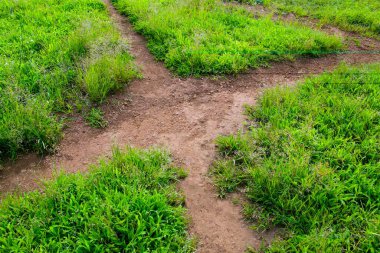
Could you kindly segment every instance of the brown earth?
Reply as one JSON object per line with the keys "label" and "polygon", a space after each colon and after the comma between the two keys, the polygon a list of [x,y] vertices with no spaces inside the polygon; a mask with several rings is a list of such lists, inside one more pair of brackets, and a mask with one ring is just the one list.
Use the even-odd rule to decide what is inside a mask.
{"label": "brown earth", "polygon": [[196,79],[192,78],[182,79],[172,75],[160,62],[155,61],[147,49],[145,39],[133,31],[132,27],[125,18],[119,15],[111,5],[109,0],[105,0],[113,19],[123,34],[130,42],[130,51],[134,55],[144,77],[143,79],[132,82],[128,88],[110,97],[104,108],[110,126],[102,130],[92,129],[85,125],[80,117],[75,118],[70,124],[56,154],[42,158],[32,155],[27,155],[13,162],[8,162],[0,172],[0,192],[4,194],[17,191],[23,192],[38,187],[40,181],[51,177],[55,168],[64,168],[66,172],[86,171],[87,165],[96,162],[99,157],[109,155],[114,144],[141,147],[155,146],[164,147],[171,151],[176,163],[189,169],[189,175],[180,185],[186,196],[186,204],[191,221],[190,233],[198,239],[198,252],[243,252],[247,246],[258,247],[262,239],[270,239],[270,233],[264,235],[253,232],[242,218],[239,207],[226,200],[219,199],[213,186],[207,176],[208,169],[215,156],[214,138],[221,134],[229,134],[243,128],[244,117],[242,113],[244,103],[253,104],[263,88],[281,84],[292,84],[310,74],[315,74],[334,69],[342,60],[352,64],[380,61],[380,54],[360,54],[332,55],[316,59],[304,58],[294,62],[276,63],[272,67],[253,70],[235,77],[225,77]]}

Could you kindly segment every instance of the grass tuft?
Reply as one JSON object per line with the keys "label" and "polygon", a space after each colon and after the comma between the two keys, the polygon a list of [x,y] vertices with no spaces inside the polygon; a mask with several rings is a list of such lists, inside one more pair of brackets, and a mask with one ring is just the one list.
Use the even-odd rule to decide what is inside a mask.
{"label": "grass tuft", "polygon": [[93,127],[94,128],[104,128],[108,126],[108,122],[104,119],[104,112],[97,108],[91,108],[91,110],[90,110],[85,118],[89,126]]}
{"label": "grass tuft", "polygon": [[83,88],[88,95],[91,101],[96,103],[103,102],[106,97],[112,92],[120,89],[126,85],[129,81],[137,76],[136,70],[130,66],[131,64],[131,57],[124,55],[116,56],[106,55],[99,58],[90,63],[84,73],[80,73],[79,78]]}

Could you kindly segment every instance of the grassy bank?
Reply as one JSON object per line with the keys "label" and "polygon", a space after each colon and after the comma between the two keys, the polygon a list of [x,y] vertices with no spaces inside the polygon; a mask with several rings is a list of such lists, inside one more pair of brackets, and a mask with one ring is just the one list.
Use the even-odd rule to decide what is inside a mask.
{"label": "grassy bank", "polygon": [[342,67],[334,72],[308,79],[295,87],[270,89],[266,91],[255,107],[248,107],[247,112],[251,125],[247,132],[231,136],[220,137],[217,141],[221,159],[215,163],[212,173],[221,195],[243,188],[252,205],[245,208],[247,217],[258,222],[258,226],[263,229],[273,226],[285,228],[287,232],[283,239],[266,248],[268,252],[376,252],[380,247],[380,172],[380,64],[356,68]]}
{"label": "grassy bank", "polygon": [[304,55],[318,55],[341,49],[341,41],[334,37],[300,26],[284,24],[280,22],[275,22],[268,18],[262,18],[256,19],[243,9],[235,7],[227,7],[218,0],[113,0],[118,10],[129,17],[136,30],[148,39],[148,47],[157,59],[164,61],[167,67],[181,76],[190,76],[228,74],[238,73],[248,69],[267,65],[271,62],[292,59]]}
{"label": "grassy bank", "polygon": [[55,116],[57,112],[71,112],[75,110],[81,110],[88,105],[102,102],[109,93],[122,87],[137,75],[130,56],[127,51],[128,47],[110,21],[107,11],[101,0],[66,0],[62,1],[54,0],[11,0],[0,2],[0,29],[1,33],[0,42],[0,159],[6,157],[15,157],[17,153],[30,150],[42,153],[53,149],[60,138],[62,125],[59,119]]}
{"label": "grassy bank", "polygon": [[111,159],[91,168],[89,173],[85,175],[79,174],[61,175],[52,182],[47,183],[43,193],[37,192],[27,193],[20,197],[10,196],[0,202],[0,252],[7,252],[182,252],[192,252],[194,246],[186,231],[187,225],[183,203],[183,196],[176,191],[176,183],[185,175],[183,170],[171,166],[169,157],[167,153],[157,150],[142,151],[134,149],[121,150],[115,149]]}
{"label": "grassy bank", "polygon": [[336,25],[348,31],[353,31],[378,38],[380,38],[380,2],[375,0],[341,0],[337,1],[325,0],[265,0],[261,1],[249,0],[239,0],[238,2],[252,3],[253,4],[262,3],[266,6],[271,8],[272,7],[282,11],[295,13],[296,15],[303,16],[310,16],[314,18],[320,19],[321,23],[326,24],[331,24]]}

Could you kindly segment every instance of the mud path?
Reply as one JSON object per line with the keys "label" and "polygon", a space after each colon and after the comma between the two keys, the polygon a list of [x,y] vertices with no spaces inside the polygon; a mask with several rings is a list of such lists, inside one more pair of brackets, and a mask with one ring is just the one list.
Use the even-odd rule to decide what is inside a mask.
{"label": "mud path", "polygon": [[51,177],[54,168],[63,168],[68,172],[85,171],[88,164],[96,162],[99,156],[109,155],[113,144],[130,145],[138,147],[159,146],[165,147],[172,152],[175,162],[189,169],[189,176],[180,184],[185,194],[188,212],[192,220],[190,232],[198,238],[198,252],[243,252],[248,245],[258,247],[263,236],[253,232],[243,220],[238,206],[233,205],[230,201],[218,199],[215,190],[207,176],[208,169],[215,155],[214,139],[220,134],[227,134],[235,132],[241,127],[244,120],[242,113],[244,103],[253,104],[263,88],[280,84],[292,84],[310,73],[317,73],[333,69],[341,61],[357,64],[376,61],[380,61],[380,55],[367,55],[361,54],[332,56],[316,59],[302,59],[292,62],[274,64],[271,68],[254,70],[238,76],[213,79],[180,79],[174,76],[161,63],[156,62],[146,47],[146,42],[143,37],[135,33],[126,19],[117,13],[108,0],[105,0],[113,19],[130,43],[131,51],[145,78],[135,81],[123,91],[111,96],[104,108],[110,126],[103,130],[95,130],[86,126],[79,117],[70,124],[56,154],[45,158],[39,158],[34,155],[29,155],[7,164],[0,173],[0,192],[25,191],[38,187],[39,180]]}

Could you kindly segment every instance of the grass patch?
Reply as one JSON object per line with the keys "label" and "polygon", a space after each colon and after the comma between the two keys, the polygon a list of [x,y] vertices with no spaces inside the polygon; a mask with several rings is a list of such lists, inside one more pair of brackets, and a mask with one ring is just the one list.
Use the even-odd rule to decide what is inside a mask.
{"label": "grass patch", "polygon": [[132,59],[128,52],[127,43],[123,41],[111,22],[104,4],[99,0],[46,0],[11,0],[0,2],[0,29],[2,33],[0,40],[0,159],[6,157],[15,157],[19,152],[30,151],[36,151],[42,153],[53,150],[55,145],[60,140],[62,124],[55,114],[64,112],[68,113],[80,109],[90,101],[94,104],[102,102],[109,93],[123,86],[137,75]]}
{"label": "grass patch", "polygon": [[85,118],[89,126],[93,127],[94,128],[104,128],[108,126],[108,122],[104,119],[104,115],[103,111],[97,108],[91,108],[91,110],[90,110]]}
{"label": "grass patch", "polygon": [[9,196],[0,203],[0,251],[5,252],[179,252],[192,252],[194,247],[193,241],[189,239],[187,231],[187,221],[185,217],[185,210],[182,206],[184,200],[182,195],[176,191],[176,182],[185,176],[184,171],[171,165],[168,154],[158,150],[143,151],[135,149],[128,149],[124,151],[115,148],[110,161],[101,161],[98,166],[93,166],[88,174],[84,175],[80,174],[60,175],[53,181],[47,183],[43,193],[37,192],[31,192],[19,197],[15,196]]}
{"label": "grass patch", "polygon": [[318,55],[335,51],[343,46],[340,39],[296,24],[291,25],[273,21],[268,17],[256,19],[243,8],[224,6],[220,0],[113,0],[118,10],[127,15],[137,31],[145,36],[148,40],[148,46],[153,55],[158,59],[165,62],[166,66],[180,76],[191,76],[229,74],[239,73],[248,69],[267,65],[272,61],[290,60],[303,55]]}
{"label": "grass patch", "polygon": [[333,72],[310,78],[295,87],[286,87],[267,90],[256,106],[246,108],[251,124],[247,132],[218,138],[217,142],[221,159],[215,163],[212,172],[215,182],[222,196],[241,187],[256,208],[245,208],[247,214],[264,229],[273,226],[285,227],[288,232],[284,239],[276,242],[265,250],[270,252],[376,252],[380,247],[380,172],[380,64],[374,64],[356,68],[343,66]]}
{"label": "grass patch", "polygon": [[263,4],[268,7],[273,7],[282,11],[295,13],[296,15],[303,16],[310,16],[319,19],[322,24],[333,24],[338,26],[345,30],[357,32],[378,38],[380,38],[380,2],[375,0],[333,0],[335,1],[327,0],[264,0],[260,1],[248,0],[240,0],[237,2],[241,2],[257,4]]}

